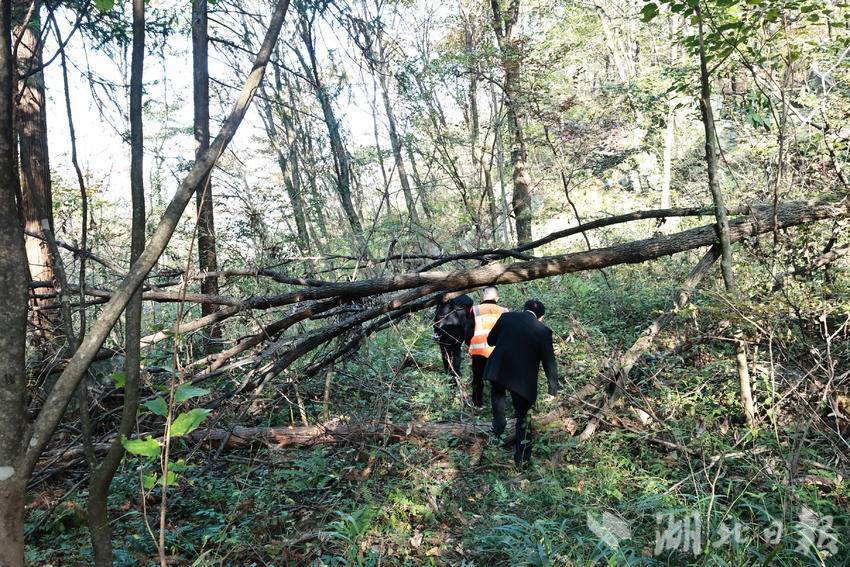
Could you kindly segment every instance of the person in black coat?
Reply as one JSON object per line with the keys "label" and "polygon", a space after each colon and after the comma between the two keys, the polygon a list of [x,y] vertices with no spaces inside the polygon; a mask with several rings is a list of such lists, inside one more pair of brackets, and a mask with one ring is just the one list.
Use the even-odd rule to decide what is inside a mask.
{"label": "person in black coat", "polygon": [[461,348],[465,340],[465,331],[470,311],[474,301],[467,295],[462,295],[453,299],[439,303],[434,314],[433,327],[435,340],[439,346],[444,368],[446,374],[454,373],[459,377],[461,373]]}
{"label": "person in black coat", "polygon": [[548,393],[553,396],[560,390],[551,329],[542,323],[545,311],[544,305],[539,300],[530,300],[525,303],[523,312],[504,313],[490,332],[487,342],[496,348],[490,357],[484,372],[484,378],[491,382],[491,399],[493,415],[493,431],[496,436],[500,436],[506,428],[505,409],[506,392],[510,392],[516,416],[516,433],[515,462],[522,469],[530,463],[532,435],[527,413],[537,400],[538,374],[541,362],[548,380]]}

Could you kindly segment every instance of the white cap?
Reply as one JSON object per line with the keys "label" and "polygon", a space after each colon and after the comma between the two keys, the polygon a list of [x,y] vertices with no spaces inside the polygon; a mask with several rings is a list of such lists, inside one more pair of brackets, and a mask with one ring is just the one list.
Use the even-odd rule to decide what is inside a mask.
{"label": "white cap", "polygon": [[484,287],[483,293],[482,291],[484,301],[491,301],[489,300],[498,301],[499,299],[499,294],[496,287],[492,286]]}

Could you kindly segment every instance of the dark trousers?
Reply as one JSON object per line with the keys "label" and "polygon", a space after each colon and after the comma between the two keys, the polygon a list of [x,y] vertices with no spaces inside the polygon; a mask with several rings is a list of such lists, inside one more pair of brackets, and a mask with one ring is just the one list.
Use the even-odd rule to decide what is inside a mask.
{"label": "dark trousers", "polygon": [[442,358],[445,373],[449,374],[453,373],[459,377],[461,374],[461,343],[449,343],[451,344],[440,343],[439,346]]}
{"label": "dark trousers", "polygon": [[[518,467],[522,467],[530,463],[531,455],[532,433],[528,418],[528,414],[532,406],[531,402],[510,390],[512,402],[514,407],[514,415],[516,419],[516,439],[514,460]],[[505,408],[507,390],[499,384],[491,383],[491,401],[493,416],[493,431],[496,436],[500,436],[506,428]]]}
{"label": "dark trousers", "polygon": [[484,405],[483,397],[484,389],[484,372],[488,359],[489,358],[472,354],[471,358],[472,374],[472,404],[476,407],[483,407]]}

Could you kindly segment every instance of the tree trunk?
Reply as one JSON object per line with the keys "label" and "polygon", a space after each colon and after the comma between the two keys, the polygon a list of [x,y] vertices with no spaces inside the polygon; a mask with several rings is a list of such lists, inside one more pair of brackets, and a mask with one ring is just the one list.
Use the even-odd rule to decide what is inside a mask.
{"label": "tree trunk", "polygon": [[[93,467],[87,503],[87,521],[93,546],[94,562],[97,567],[109,567],[113,564],[112,534],[108,514],[107,500],[112,480],[124,454],[121,438],[130,435],[135,425],[139,401],[141,353],[142,291],[139,287],[129,299],[125,314],[125,371],[124,401],[118,435],[101,463]],[[130,90],[130,131],[131,153],[130,175],[132,210],[131,243],[131,264],[136,264],[145,247],[144,142],[142,108],[145,31],[145,17],[144,0],[132,0],[132,44]],[[196,188],[204,185],[203,180],[209,178],[209,172]],[[204,154],[195,154],[197,159]]]}
{"label": "tree trunk", "polygon": [[415,223],[419,224],[419,219],[416,207],[416,202],[410,184],[402,154],[402,147],[397,130],[396,122],[388,90],[386,78],[384,72],[379,72],[379,82],[381,86],[385,111],[387,115],[389,136],[395,162],[399,177],[400,182],[410,218]]}
{"label": "tree trunk", "polygon": [[[22,208],[26,231],[40,235],[42,218],[47,220],[53,231],[52,194],[48,147],[44,75],[41,70],[42,62],[41,28],[39,18],[40,0],[36,0],[30,21],[24,30],[16,29],[16,35],[21,33],[21,39],[17,52],[17,76],[15,120],[20,144],[20,153]],[[25,237],[30,276],[34,281],[53,281],[53,272],[45,243],[37,238]],[[39,336],[47,340],[54,339],[60,325],[58,309],[34,309],[30,316]],[[30,0],[14,0],[14,21],[23,23],[31,5]],[[51,304],[52,300],[33,299],[33,307],[45,307]]]}
{"label": "tree trunk", "polygon": [[0,320],[4,326],[0,337],[0,564],[4,567],[22,567],[24,563],[24,501],[27,473],[22,463],[23,435],[26,424],[26,375],[25,364],[28,287],[27,260],[21,223],[16,201],[19,180],[15,149],[15,135],[13,123],[14,59],[11,49],[11,2],[3,2],[0,6],[0,131],[0,292]]}
{"label": "tree trunk", "polygon": [[24,516],[25,484],[21,479],[14,477],[7,480],[0,480],[0,521],[0,564],[4,567],[23,567],[25,550],[24,541]]}
{"label": "tree trunk", "polygon": [[705,147],[709,187],[716,210],[717,228],[719,241],[721,248],[721,270],[727,291],[735,291],[735,281],[732,266],[728,216],[719,182],[718,158],[719,152],[711,99],[711,88],[704,43],[702,18],[699,1],[695,5],[698,26],[700,70],[700,105],[705,133]]}
{"label": "tree trunk", "polygon": [[513,139],[511,150],[511,160],[513,167],[513,210],[516,226],[517,242],[521,244],[532,241],[532,226],[533,220],[531,190],[531,179],[527,169],[527,152],[519,105],[519,87],[521,66],[520,47],[513,37],[513,28],[518,19],[520,0],[511,0],[505,13],[501,9],[500,0],[490,0],[493,13],[493,24],[501,54],[502,64],[505,77],[504,84],[506,114]]}
{"label": "tree trunk", "polygon": [[499,177],[500,191],[500,196],[502,208],[502,213],[500,221],[504,231],[504,238],[506,242],[511,242],[514,238],[513,226],[509,220],[509,208],[506,191],[506,184],[505,161],[504,146],[502,132],[502,122],[499,116],[500,112],[495,92],[495,88],[491,85],[491,100],[494,125],[497,169]]}
{"label": "tree trunk", "polygon": [[741,401],[746,423],[752,427],[755,423],[755,410],[750,376],[747,359],[745,343],[739,338],[736,342],[736,363],[739,380],[739,384]]}
{"label": "tree trunk", "polygon": [[[493,243],[497,240],[497,234],[498,218],[490,168],[485,165],[483,149],[479,147],[480,141],[480,122],[478,106],[478,78],[479,70],[478,65],[475,61],[475,42],[471,28],[473,24],[466,21],[465,28],[465,41],[466,55],[470,62],[467,69],[469,80],[467,96],[469,109],[470,139],[470,153],[473,169],[476,173],[477,179],[477,185],[481,186],[483,180],[483,199],[487,199],[490,234],[490,238]],[[477,214],[481,215],[480,206]]]}
{"label": "tree trunk", "polygon": [[[209,120],[208,28],[207,9],[207,0],[193,0],[192,5],[193,84],[194,132],[197,160],[209,147],[210,137]],[[201,273],[218,271],[216,239],[214,217],[214,203],[211,174],[199,184],[196,194],[198,263]],[[217,277],[206,277],[201,282],[201,293],[218,295],[219,286]],[[215,325],[210,328],[210,346],[214,346],[221,337],[221,328]],[[201,305],[202,315],[209,315],[218,308],[213,305]]]}
{"label": "tree trunk", "polygon": [[[264,118],[263,123],[270,142],[275,152],[286,192],[287,192],[295,221],[299,249],[308,253],[310,248],[306,219],[300,189],[300,180],[295,158],[297,155],[295,146],[297,142],[291,134],[290,128],[284,125],[287,133],[286,137],[288,157],[284,152],[275,120],[275,112],[272,101],[272,96],[267,90],[263,89],[264,99],[262,103]],[[280,92],[281,85],[277,83],[277,91]],[[276,76],[279,71],[275,70]]]}
{"label": "tree trunk", "polygon": [[417,193],[426,217],[430,221],[433,217],[433,212],[427,192],[423,184],[423,180],[419,173],[414,153],[412,149],[412,142],[405,143],[405,149],[411,166],[413,179],[417,189]]}
{"label": "tree trunk", "polygon": [[324,121],[328,131],[334,166],[337,192],[346,218],[357,239],[362,243],[363,235],[362,225],[352,200],[351,167],[348,153],[343,144],[338,121],[335,116],[329,95],[320,78],[311,26],[305,15],[301,14],[299,25],[299,34],[306,49],[309,62],[299,55],[299,60],[304,71],[310,79],[322,111]]}
{"label": "tree trunk", "polygon": [[718,246],[712,246],[691,271],[688,275],[679,291],[675,294],[671,308],[658,317],[641,335],[629,349],[618,359],[609,376],[609,384],[601,406],[578,436],[580,442],[587,441],[595,432],[603,416],[614,404],[621,394],[631,370],[636,363],[645,353],[651,345],[657,335],[673,321],[678,313],[687,305],[690,295],[704,278],[719,256]]}
{"label": "tree trunk", "polygon": [[299,138],[305,145],[304,163],[308,168],[306,175],[309,191],[309,207],[313,214],[321,237],[320,241],[327,243],[330,238],[325,217],[324,199],[320,189],[316,182],[318,171],[315,152],[311,136],[299,127]]}
{"label": "tree trunk", "polygon": [[671,186],[672,162],[672,152],[675,141],[675,115],[672,103],[670,103],[666,116],[666,123],[663,152],[663,167],[661,191],[661,208],[669,208],[671,205],[671,196],[670,192]]}
{"label": "tree trunk", "polygon": [[363,439],[388,437],[392,439],[451,436],[464,439],[469,439],[487,435],[490,428],[489,424],[479,423],[424,422],[392,423],[382,421],[358,423],[349,423],[337,421],[332,421],[312,426],[292,427],[245,427],[237,426],[230,430],[217,429],[196,431],[187,436],[192,442],[226,443],[225,448],[238,448],[256,444],[265,445],[279,449],[287,447],[300,447],[351,441],[355,439]]}

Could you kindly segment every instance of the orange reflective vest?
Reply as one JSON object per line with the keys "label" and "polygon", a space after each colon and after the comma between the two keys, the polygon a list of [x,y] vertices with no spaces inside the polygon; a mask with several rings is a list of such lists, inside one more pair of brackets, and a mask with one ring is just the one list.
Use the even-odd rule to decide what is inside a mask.
{"label": "orange reflective vest", "polygon": [[481,356],[488,358],[495,348],[488,345],[487,340],[490,331],[494,326],[499,318],[507,309],[491,303],[484,303],[476,305],[472,308],[474,319],[474,334],[470,342],[468,351],[470,355]]}

